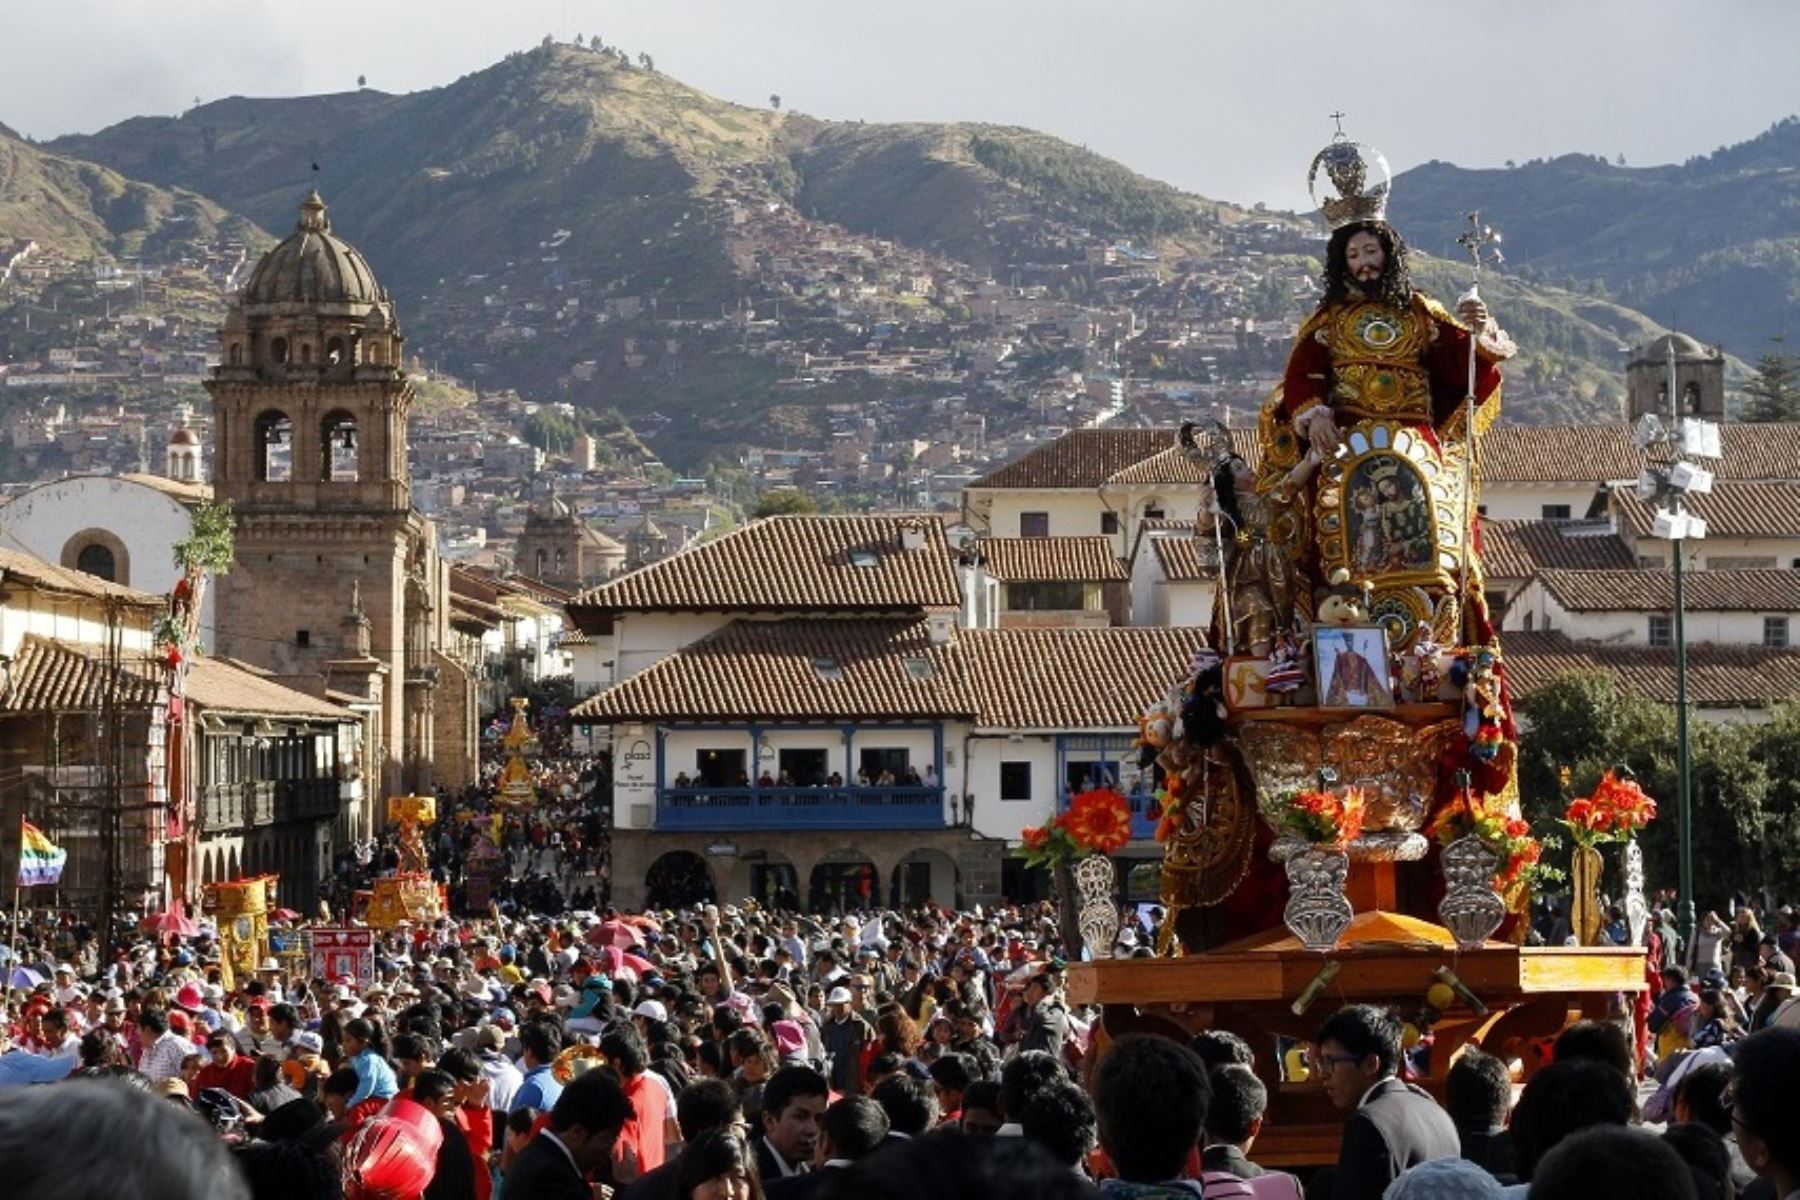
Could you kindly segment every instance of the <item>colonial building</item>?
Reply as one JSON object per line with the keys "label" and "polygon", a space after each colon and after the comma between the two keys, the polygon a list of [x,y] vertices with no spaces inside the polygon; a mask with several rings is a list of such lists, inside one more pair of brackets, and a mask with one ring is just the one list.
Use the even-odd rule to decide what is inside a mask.
{"label": "colonial building", "polygon": [[[1502,626],[1503,632],[1560,632],[1576,641],[1628,646],[1671,647],[1674,643],[1674,598],[1671,572],[1640,569],[1632,570],[1542,570],[1516,594]],[[1685,581],[1685,635],[1690,642],[1784,649],[1795,643],[1794,617],[1800,613],[1800,570],[1717,570],[1692,573]]]}
{"label": "colonial building", "polygon": [[[6,682],[0,693],[0,759],[16,786],[1,805],[0,844],[8,861],[15,859],[20,815],[44,829],[70,856],[56,899],[72,908],[91,909],[103,902],[111,862],[113,901],[123,909],[159,908],[178,896],[194,899],[201,884],[249,873],[280,873],[284,903],[307,906],[336,846],[351,834],[342,814],[360,792],[363,748],[359,720],[347,710],[281,686],[245,665],[206,655],[190,662],[177,699],[153,634],[165,599],[20,554],[0,550],[5,587],[0,603],[0,655]],[[10,895],[10,872],[0,887]]]}
{"label": "colonial building", "polygon": [[626,546],[586,524],[562,498],[553,495],[532,507],[516,546],[513,568],[521,573],[573,593],[597,585],[618,572],[625,563]]}
{"label": "colonial building", "polygon": [[205,384],[215,406],[214,489],[236,515],[236,563],[217,588],[220,652],[258,665],[299,690],[352,703],[370,715],[369,739],[381,763],[368,796],[429,790],[435,782],[455,783],[473,777],[476,750],[474,684],[464,667],[445,652],[451,634],[447,564],[440,561],[433,524],[412,507],[406,436],[413,389],[401,365],[403,340],[392,303],[361,253],[332,233],[324,205],[315,190],[302,202],[295,232],[261,258],[221,330],[221,364]]}
{"label": "colonial building", "polygon": [[[146,474],[114,476],[75,476],[36,486],[0,507],[0,535],[8,546],[106,580],[148,592],[167,595],[179,579],[172,549],[192,535],[194,507],[211,498],[210,489],[200,483]],[[209,649],[214,646],[215,590],[207,589],[201,610],[201,641]]]}

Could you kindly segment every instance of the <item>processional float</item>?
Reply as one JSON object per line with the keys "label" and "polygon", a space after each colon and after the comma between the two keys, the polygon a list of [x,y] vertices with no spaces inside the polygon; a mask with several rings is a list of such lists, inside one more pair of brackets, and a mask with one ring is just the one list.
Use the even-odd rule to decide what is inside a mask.
{"label": "processional float", "polygon": [[[1384,219],[1390,175],[1380,153],[1340,135],[1314,159],[1309,184],[1332,228],[1324,302],[1301,326],[1282,384],[1261,407],[1253,449],[1224,430],[1184,426],[1180,438],[1204,485],[1194,534],[1218,552],[1212,635],[1172,693],[1143,717],[1142,754],[1159,779],[1165,917],[1156,958],[1096,959],[1071,967],[1070,999],[1103,1006],[1102,1038],[1140,1029],[1182,1035],[1207,1027],[1231,1030],[1252,1044],[1272,1105],[1258,1161],[1296,1166],[1333,1160],[1342,1119],[1279,1047],[1309,1043],[1324,1015],[1345,1002],[1382,1004],[1403,1017],[1409,1048],[1429,1037],[1425,1086],[1440,1086],[1453,1055],[1471,1041],[1531,1071],[1534,1045],[1580,1016],[1605,1016],[1612,996],[1645,987],[1642,949],[1523,946],[1539,847],[1519,813],[1514,720],[1504,657],[1484,595],[1476,528],[1479,438],[1500,411],[1500,365],[1515,349],[1470,286],[1454,314],[1410,288],[1403,244]],[[1476,267],[1495,255],[1497,236],[1473,216],[1463,241]]]}

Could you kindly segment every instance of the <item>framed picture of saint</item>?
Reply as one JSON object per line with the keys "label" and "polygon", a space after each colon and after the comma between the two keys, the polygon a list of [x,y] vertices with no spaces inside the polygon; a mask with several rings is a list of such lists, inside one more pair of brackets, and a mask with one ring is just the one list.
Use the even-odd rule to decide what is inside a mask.
{"label": "framed picture of saint", "polygon": [[1313,634],[1320,708],[1355,711],[1392,709],[1395,705],[1385,627],[1376,625],[1364,626],[1315,626]]}

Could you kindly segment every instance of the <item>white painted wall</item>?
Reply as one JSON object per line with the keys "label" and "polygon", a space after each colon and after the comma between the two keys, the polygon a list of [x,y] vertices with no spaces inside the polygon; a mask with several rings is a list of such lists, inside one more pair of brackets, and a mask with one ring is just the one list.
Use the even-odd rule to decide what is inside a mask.
{"label": "white painted wall", "polygon": [[[1575,640],[1628,645],[1648,645],[1650,613],[1642,612],[1569,612],[1554,600],[1540,583],[1534,581],[1526,585],[1510,604],[1502,623],[1502,631],[1557,631]],[[1684,619],[1686,639],[1691,643],[1761,646],[1763,637],[1764,615],[1789,617],[1791,639],[1800,644],[1800,614],[1688,611]]]}
{"label": "white painted wall", "polygon": [[1550,505],[1568,505],[1571,519],[1580,519],[1587,514],[1599,490],[1597,484],[1555,482],[1551,483],[1520,483],[1483,481],[1480,488],[1479,503],[1485,508],[1487,517],[1494,520],[1538,520],[1544,518],[1544,507]]}
{"label": "white painted wall", "polygon": [[624,613],[615,618],[615,653],[614,681],[623,681],[731,622],[738,614],[714,613]]}
{"label": "white painted wall", "polygon": [[[33,488],[0,507],[0,545],[61,565],[64,548],[76,534],[89,529],[103,529],[119,539],[128,552],[127,576],[117,581],[142,591],[166,596],[180,578],[173,562],[173,547],[192,534],[192,517],[186,506],[167,494],[145,484],[110,476],[84,476],[64,479]],[[215,587],[207,587],[202,603],[200,635],[203,646],[210,649],[214,644]]]}
{"label": "white painted wall", "polygon": [[[98,600],[29,590],[27,586],[9,580],[0,603],[0,654],[15,656],[21,642],[29,634],[71,642],[104,645],[107,629],[103,605]],[[121,647],[125,653],[150,652],[153,641],[151,623],[155,614],[147,610],[127,610],[122,620]]]}
{"label": "white painted wall", "polygon": [[[973,828],[984,836],[1016,840],[1023,828],[1041,824],[1055,815],[1060,783],[1058,778],[1054,737],[1023,735],[1016,741],[1005,735],[973,737],[968,744],[969,767],[967,792],[974,798]],[[1028,801],[1001,801],[1000,796],[1000,763],[1010,761],[1028,761],[1031,765],[1032,796]]]}

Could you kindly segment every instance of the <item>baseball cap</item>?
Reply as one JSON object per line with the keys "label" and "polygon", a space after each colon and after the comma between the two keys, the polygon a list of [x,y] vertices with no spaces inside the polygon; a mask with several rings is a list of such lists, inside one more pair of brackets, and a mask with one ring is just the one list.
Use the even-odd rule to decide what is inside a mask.
{"label": "baseball cap", "polygon": [[849,989],[843,986],[833,987],[826,997],[826,1004],[847,1004],[853,1002],[853,995]]}
{"label": "baseball cap", "polygon": [[504,1031],[494,1024],[482,1025],[477,1031],[476,1038],[478,1047],[486,1049],[499,1050],[504,1046],[506,1038]]}
{"label": "baseball cap", "polygon": [[324,1046],[323,1037],[316,1032],[304,1031],[294,1035],[293,1044],[297,1050],[313,1053],[322,1053]]}
{"label": "baseball cap", "polygon": [[158,1081],[154,1086],[155,1094],[162,1098],[178,1097],[186,1099],[191,1096],[186,1082],[177,1076]]}
{"label": "baseball cap", "polygon": [[654,999],[648,999],[639,1003],[632,1011],[634,1016],[641,1016],[657,1022],[666,1022],[668,1018],[667,1009],[663,1003]]}

